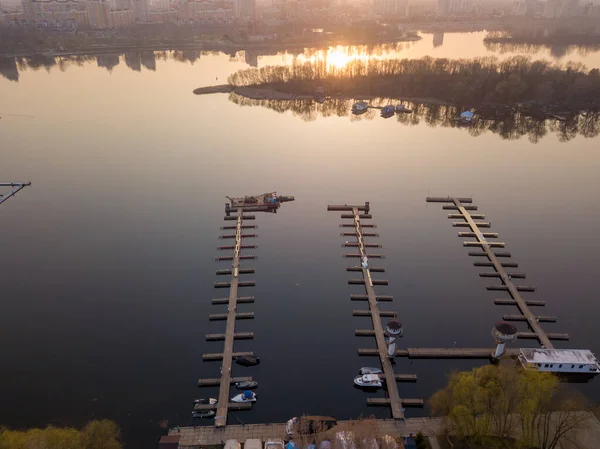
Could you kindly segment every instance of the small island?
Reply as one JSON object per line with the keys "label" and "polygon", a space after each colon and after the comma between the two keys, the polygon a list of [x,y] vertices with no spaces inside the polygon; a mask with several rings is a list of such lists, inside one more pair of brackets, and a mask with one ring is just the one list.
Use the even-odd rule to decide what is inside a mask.
{"label": "small island", "polygon": [[371,59],[367,61],[355,60],[340,68],[332,67],[320,62],[246,69],[236,72],[229,77],[227,85],[205,87],[194,90],[194,94],[233,93],[246,98],[259,100],[306,100],[319,97],[325,99],[385,98],[410,100],[423,103],[456,105],[478,108],[494,106],[489,114],[504,114],[503,110],[518,106],[542,117],[559,114],[566,117],[584,112],[600,111],[600,69],[587,70],[584,65],[571,63],[564,66],[543,61],[533,61],[527,57],[518,56],[503,60],[490,57],[467,60],[453,60],[442,58],[401,59],[387,60]]}

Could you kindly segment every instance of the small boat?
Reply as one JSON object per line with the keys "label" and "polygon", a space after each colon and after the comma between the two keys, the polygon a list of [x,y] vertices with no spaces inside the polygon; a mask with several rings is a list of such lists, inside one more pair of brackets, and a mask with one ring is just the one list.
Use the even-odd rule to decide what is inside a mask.
{"label": "small boat", "polygon": [[461,113],[459,118],[457,119],[459,124],[464,125],[471,125],[474,119],[474,115],[473,112],[467,110]]}
{"label": "small boat", "polygon": [[384,106],[381,110],[381,114],[379,114],[383,117],[388,118],[394,115],[396,110],[396,107],[393,105],[386,105],[388,106]]}
{"label": "small boat", "polygon": [[235,362],[243,366],[254,366],[260,363],[260,359],[261,358],[250,355],[246,355],[242,356],[238,356],[235,358]]}
{"label": "small boat", "polygon": [[284,441],[281,439],[274,439],[270,440],[267,440],[264,445],[264,449],[284,449],[285,447]]}
{"label": "small boat", "polygon": [[213,405],[217,404],[217,399],[215,398],[203,398],[201,399],[196,399],[192,402],[195,404],[208,404]]}
{"label": "small boat", "polygon": [[396,112],[401,113],[411,113],[412,111],[404,105],[402,104],[398,105],[396,105],[395,110]]}
{"label": "small boat", "polygon": [[244,391],[244,392],[237,395],[232,398],[231,399],[232,402],[243,403],[252,402],[256,402],[257,398],[255,393],[249,390]]}
{"label": "small boat", "polygon": [[241,445],[239,441],[235,439],[230,439],[225,442],[225,444],[224,449],[241,449]]}
{"label": "small boat", "polygon": [[368,374],[381,374],[383,373],[381,369],[380,368],[370,367],[361,367],[359,371],[360,376],[361,375]]}
{"label": "small boat", "polygon": [[380,374],[364,374],[354,378],[354,382],[357,386],[361,387],[374,388],[382,388],[382,382]]}
{"label": "small boat", "polygon": [[364,113],[368,110],[369,106],[367,102],[362,101],[360,102],[354,103],[352,107],[352,113],[356,114],[360,114]]}
{"label": "small boat", "polygon": [[243,381],[241,382],[236,382],[235,384],[236,388],[243,390],[258,388],[258,382],[256,381]]}
{"label": "small boat", "polygon": [[215,410],[211,410],[202,412],[192,411],[192,417],[195,418],[210,418],[215,416],[216,412]]}

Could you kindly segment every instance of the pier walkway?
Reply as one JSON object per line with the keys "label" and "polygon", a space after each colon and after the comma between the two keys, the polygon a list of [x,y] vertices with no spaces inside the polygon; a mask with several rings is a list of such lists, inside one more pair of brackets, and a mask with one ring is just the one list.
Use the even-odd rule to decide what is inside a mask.
{"label": "pier walkway", "polygon": [[[198,379],[198,387],[219,385],[218,401],[216,406],[215,427],[222,427],[226,425],[228,412],[229,409],[243,410],[252,408],[250,403],[230,403],[230,384],[240,381],[251,381],[252,377],[232,377],[233,357],[240,355],[252,355],[252,353],[234,353],[234,339],[252,339],[255,335],[251,332],[235,333],[235,325],[237,319],[253,318],[253,313],[237,313],[237,302],[250,302],[246,296],[245,301],[239,301],[243,298],[238,297],[238,286],[253,286],[255,281],[240,282],[239,277],[240,273],[254,273],[253,269],[240,269],[242,241],[243,237],[254,237],[256,234],[242,234],[243,229],[256,227],[243,224],[244,220],[250,217],[243,215],[243,210],[239,209],[235,218],[236,226],[226,226],[221,229],[235,229],[235,234],[221,236],[221,238],[234,238],[234,245],[222,246],[218,249],[233,249],[233,256],[220,257],[216,260],[232,260],[231,269],[217,271],[218,275],[230,274],[230,282],[215,282],[215,288],[229,287],[229,297],[213,300],[213,304],[227,304],[227,314],[213,314],[209,315],[210,320],[222,319],[226,320],[225,334],[206,334],[207,341],[223,341],[223,353],[203,353],[203,360],[207,361],[214,360],[221,360],[221,378]],[[215,409],[215,405],[205,404],[198,404],[194,407],[194,411],[206,411]],[[255,247],[255,245],[246,245],[246,247]],[[233,217],[229,216],[225,218],[229,220]]]}
{"label": "pier walkway", "polygon": [[6,201],[10,198],[16,195],[19,191],[28,186],[31,186],[31,182],[23,183],[15,183],[9,182],[11,183],[0,183],[0,187],[11,187],[11,189],[8,193],[2,194],[0,192],[0,204]]}
{"label": "pier walkway", "polygon": [[526,323],[532,332],[518,332],[517,339],[537,339],[542,347],[546,349],[555,349],[551,339],[560,340],[569,340],[568,334],[558,333],[546,333],[539,322],[556,322],[555,317],[537,315],[532,312],[529,306],[543,306],[544,302],[525,301],[520,292],[535,292],[535,287],[515,284],[511,279],[522,279],[526,278],[526,273],[507,272],[506,268],[516,268],[519,264],[512,262],[501,262],[499,258],[508,258],[512,255],[508,252],[496,252],[492,248],[504,248],[505,243],[487,240],[497,238],[499,234],[490,232],[482,232],[480,228],[483,224],[487,229],[491,226],[489,222],[477,222],[473,219],[486,219],[484,214],[471,214],[470,210],[475,212],[479,208],[472,204],[472,198],[446,197],[427,197],[426,202],[446,203],[442,209],[457,211],[448,215],[448,219],[462,219],[462,221],[452,223],[454,227],[468,227],[470,232],[458,232],[458,237],[472,238],[476,241],[463,241],[463,247],[478,247],[482,251],[469,252],[470,256],[487,258],[488,262],[475,262],[474,265],[480,267],[489,267],[494,269],[495,273],[485,272],[480,273],[480,277],[487,278],[495,278],[500,280],[501,285],[491,285],[486,287],[488,291],[507,291],[512,299],[498,299],[493,302],[499,305],[516,305],[521,315],[504,315],[503,319],[509,321],[521,321]]}
{"label": "pier walkway", "polygon": [[[353,311],[354,316],[370,316],[373,326],[373,330],[357,329],[356,335],[374,336],[376,339],[377,349],[368,355],[378,355],[384,375],[388,395],[388,399],[372,398],[367,399],[367,405],[390,405],[393,419],[405,419],[404,406],[423,406],[423,399],[400,399],[396,381],[401,380],[415,381],[417,376],[411,375],[395,375],[385,339],[384,327],[381,321],[382,316],[396,317],[396,312],[380,311],[378,304],[378,297],[372,285],[387,285],[387,281],[381,280],[377,281],[372,279],[370,266],[361,263],[359,267],[348,267],[347,271],[361,271],[362,279],[350,279],[348,283],[364,285],[366,295],[360,298],[362,300],[367,299],[369,311]],[[346,257],[357,257],[361,262],[374,256],[367,253],[366,247],[380,247],[380,245],[368,245],[363,238],[367,236],[375,237],[379,235],[373,233],[363,232],[363,227],[361,219],[371,219],[369,202],[362,206],[338,205],[329,205],[327,211],[350,211],[352,214],[342,214],[340,217],[353,220],[353,225],[342,225],[342,227],[354,227],[353,232],[343,232],[341,236],[356,236],[357,243],[345,242],[344,247],[354,247],[358,249],[358,254],[347,254]],[[382,272],[383,268],[378,268],[373,271]],[[354,295],[351,299],[357,299]]]}
{"label": "pier walkway", "polygon": [[242,244],[243,239],[259,237],[252,230],[257,229],[256,225],[244,224],[247,221],[256,219],[255,215],[250,215],[246,212],[261,212],[276,213],[281,203],[295,200],[293,196],[277,196],[276,192],[236,198],[229,198],[231,204],[226,204],[224,221],[235,221],[235,225],[231,224],[220,227],[223,230],[235,232],[221,235],[220,239],[227,240],[228,244],[217,247],[218,251],[233,250],[233,255],[215,257],[215,261],[224,261],[232,263],[230,268],[216,270],[218,276],[229,276],[229,282],[215,282],[214,287],[219,289],[229,288],[229,297],[212,299],[212,305],[227,305],[226,313],[209,314],[209,321],[226,321],[225,333],[210,333],[205,336],[207,341],[223,341],[223,352],[215,353],[204,353],[202,357],[204,361],[221,361],[220,378],[198,378],[198,387],[219,387],[217,404],[195,404],[193,410],[197,412],[207,412],[215,410],[214,424],[216,428],[224,428],[227,424],[228,410],[249,410],[252,406],[251,402],[240,403],[230,402],[231,385],[242,381],[253,381],[252,377],[247,376],[233,377],[232,371],[234,359],[241,356],[253,356],[253,352],[234,352],[234,341],[254,339],[254,332],[235,332],[236,320],[255,318],[253,312],[238,312],[238,304],[253,303],[255,298],[251,296],[238,296],[239,288],[255,286],[255,281],[240,281],[240,275],[255,273],[254,268],[240,268],[241,261],[256,259],[254,254],[242,254],[242,250],[258,248],[253,244]]}

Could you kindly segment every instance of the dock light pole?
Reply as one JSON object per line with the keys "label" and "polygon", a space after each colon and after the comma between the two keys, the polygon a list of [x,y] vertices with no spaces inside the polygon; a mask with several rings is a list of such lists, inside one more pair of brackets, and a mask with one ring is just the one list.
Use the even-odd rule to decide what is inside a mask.
{"label": "dock light pole", "polygon": [[384,333],[387,337],[388,355],[391,359],[395,356],[396,352],[396,339],[402,337],[403,333],[403,328],[401,323],[397,321],[390,321],[387,325]]}
{"label": "dock light pole", "polygon": [[511,343],[517,339],[517,328],[513,325],[509,323],[505,322],[497,322],[492,329],[492,335],[495,340],[497,345],[493,358],[497,360],[501,358],[505,350],[506,343]]}

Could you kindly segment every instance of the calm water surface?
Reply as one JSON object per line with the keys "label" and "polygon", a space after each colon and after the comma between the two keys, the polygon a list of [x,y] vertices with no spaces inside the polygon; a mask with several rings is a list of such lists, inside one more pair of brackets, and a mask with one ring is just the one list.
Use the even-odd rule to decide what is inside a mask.
{"label": "calm water surface", "polygon": [[[195,388],[197,378],[218,376],[219,363],[202,363],[202,352],[218,352],[221,344],[204,342],[204,333],[223,331],[224,323],[208,323],[207,315],[225,310],[209,301],[224,294],[213,290],[214,270],[226,266],[214,262],[226,196],[275,190],[298,198],[274,215],[258,215],[258,260],[245,265],[256,267],[256,303],[241,306],[242,311],[255,311],[256,320],[239,322],[239,331],[255,331],[256,340],[236,343],[236,349],[254,351],[264,361],[258,368],[236,368],[235,375],[250,374],[260,381],[259,401],[251,412],[232,415],[229,422],[283,421],[302,412],[348,418],[373,412],[384,418],[388,410],[366,408],[366,395],[351,387],[355,371],[368,360],[357,357],[356,348],[374,346],[374,340],[354,338],[354,328],[369,326],[368,318],[352,318],[349,294],[361,289],[347,286],[338,213],[326,212],[326,204],[370,201],[381,238],[390,285],[377,290],[396,298],[389,307],[398,311],[406,332],[401,346],[491,346],[491,325],[511,309],[492,305],[495,296],[484,285],[440,205],[426,205],[426,195],[472,195],[537,291],[531,298],[548,301],[544,314],[559,316],[558,323],[543,326],[549,331],[569,332],[573,340],[558,347],[588,348],[600,354],[595,268],[599,265],[599,140],[578,136],[566,143],[550,133],[536,145],[526,139],[504,140],[489,132],[473,138],[465,129],[402,125],[386,120],[352,121],[347,117],[320,117],[308,123],[289,112],[279,113],[261,107],[239,107],[223,95],[196,97],[190,91],[247,66],[243,58],[205,54],[192,65],[169,59],[156,61],[156,70],[132,70],[124,63],[108,71],[92,60],[60,70],[19,70],[19,82],[0,79],[1,181],[31,180],[34,185],[0,207],[2,248],[0,336],[4,356],[0,373],[0,423],[14,427],[54,424],[79,425],[94,417],[108,417],[120,423],[130,448],[154,447],[161,419],[180,426],[189,423],[191,399],[212,392]],[[417,384],[399,384],[403,397],[426,398],[445,382],[448,371],[477,365],[473,361],[397,361],[397,373],[418,373]],[[446,35],[443,47],[432,48],[431,35],[402,51],[404,56],[487,56],[479,35]],[[600,403],[600,384],[597,380],[581,388],[592,399]],[[575,54],[564,57],[600,66],[597,52],[584,57]],[[288,55],[259,57],[259,65],[283,61]],[[427,412],[409,410],[409,417]]]}

